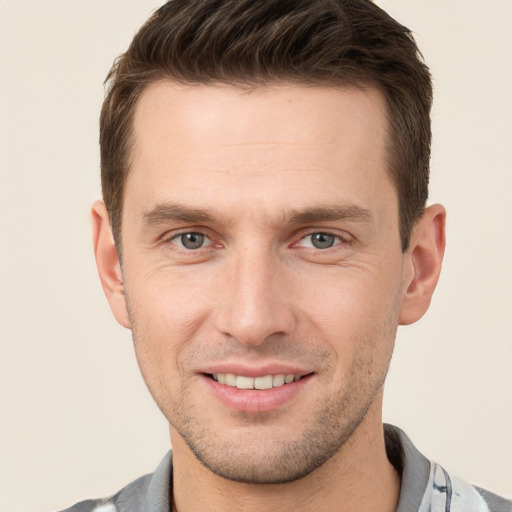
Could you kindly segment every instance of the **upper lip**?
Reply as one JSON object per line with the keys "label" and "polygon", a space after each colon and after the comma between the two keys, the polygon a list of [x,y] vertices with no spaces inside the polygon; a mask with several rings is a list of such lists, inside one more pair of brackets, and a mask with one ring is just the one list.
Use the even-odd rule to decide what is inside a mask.
{"label": "upper lip", "polygon": [[287,375],[293,374],[294,375],[303,376],[313,372],[300,366],[280,363],[274,363],[257,366],[251,366],[239,363],[220,363],[204,367],[199,373],[208,374],[216,374],[220,373],[225,374],[229,373],[239,376],[253,377],[253,378],[271,375],[278,375],[282,374]]}

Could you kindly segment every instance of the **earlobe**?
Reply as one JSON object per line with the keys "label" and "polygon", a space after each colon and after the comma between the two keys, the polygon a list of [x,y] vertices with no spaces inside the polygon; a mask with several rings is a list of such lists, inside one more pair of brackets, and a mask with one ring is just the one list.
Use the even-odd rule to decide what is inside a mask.
{"label": "earlobe", "polygon": [[440,274],[445,247],[445,226],[446,212],[443,206],[437,204],[427,208],[422,217],[415,226],[413,230],[409,247],[405,255],[404,268],[405,279],[399,321],[402,326],[413,323],[420,319],[427,311]]}
{"label": "earlobe", "polygon": [[92,218],[93,243],[97,267],[102,286],[113,313],[118,322],[126,328],[130,328],[130,324],[125,297],[121,267],[110,224],[109,216],[105,205],[103,201],[96,201],[93,205],[91,212]]}

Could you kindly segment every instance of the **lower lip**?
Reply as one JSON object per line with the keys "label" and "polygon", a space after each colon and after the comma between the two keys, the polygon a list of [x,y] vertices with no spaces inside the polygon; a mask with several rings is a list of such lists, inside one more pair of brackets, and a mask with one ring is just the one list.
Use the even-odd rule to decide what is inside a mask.
{"label": "lower lip", "polygon": [[264,390],[244,390],[222,384],[203,374],[203,380],[215,397],[222,403],[231,409],[242,412],[253,413],[261,413],[273,411],[283,406],[295,398],[304,388],[314,375],[310,374],[294,382],[277,387]]}

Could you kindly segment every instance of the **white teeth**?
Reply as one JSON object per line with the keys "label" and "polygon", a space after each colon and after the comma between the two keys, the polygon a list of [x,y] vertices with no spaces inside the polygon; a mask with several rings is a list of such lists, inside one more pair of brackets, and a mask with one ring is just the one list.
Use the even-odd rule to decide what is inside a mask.
{"label": "white teeth", "polygon": [[[227,373],[229,374],[225,374],[225,384],[229,386],[235,387],[236,385],[236,376],[233,374]],[[218,373],[217,376],[219,375]]]}
{"label": "white teeth", "polygon": [[254,378],[242,376],[237,376],[236,379],[236,387],[240,389],[254,389]]}
{"label": "white teeth", "polygon": [[256,378],[237,375],[229,373],[224,374],[222,373],[212,374],[213,379],[223,384],[241,389],[256,389],[261,390],[270,389],[273,387],[279,387],[285,384],[288,384],[301,379],[301,375],[296,375],[290,374],[286,375],[282,374],[272,375],[268,375]]}
{"label": "white teeth", "polygon": [[277,375],[273,376],[273,387],[277,387],[282,386],[285,382],[285,376],[281,374],[279,375]]}
{"label": "white teeth", "polygon": [[263,390],[265,389],[269,389],[273,387],[273,377],[270,375],[262,377],[258,377],[254,379],[254,388],[257,389]]}

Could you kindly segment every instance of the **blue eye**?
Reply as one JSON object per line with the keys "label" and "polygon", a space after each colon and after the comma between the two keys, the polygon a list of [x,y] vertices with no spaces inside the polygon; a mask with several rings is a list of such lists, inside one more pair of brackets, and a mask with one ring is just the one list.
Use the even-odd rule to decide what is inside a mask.
{"label": "blue eye", "polygon": [[334,245],[335,239],[336,237],[333,235],[325,233],[316,233],[311,236],[311,241],[314,247],[318,249],[325,249],[330,247]]}
{"label": "blue eye", "polygon": [[172,240],[180,246],[184,248],[189,250],[193,250],[198,249],[204,246],[207,241],[209,241],[207,236],[197,232],[189,232],[176,235]]}
{"label": "blue eye", "polygon": [[340,237],[329,233],[321,232],[316,232],[308,235],[303,238],[299,244],[303,247],[307,247],[317,249],[327,249],[340,242]]}

